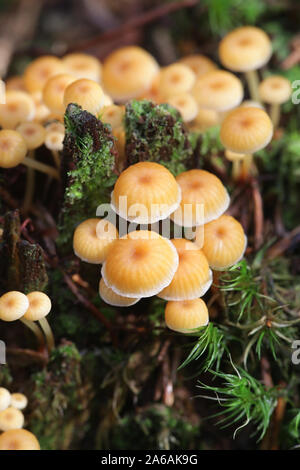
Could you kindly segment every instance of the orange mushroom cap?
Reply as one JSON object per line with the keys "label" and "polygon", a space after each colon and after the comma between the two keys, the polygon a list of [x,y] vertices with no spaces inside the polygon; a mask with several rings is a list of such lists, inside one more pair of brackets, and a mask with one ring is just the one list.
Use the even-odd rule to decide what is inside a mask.
{"label": "orange mushroom cap", "polygon": [[166,326],[171,329],[177,332],[184,333],[190,333],[194,330],[207,325],[209,321],[208,309],[205,303],[202,299],[193,299],[195,300],[175,301],[169,301],[166,306],[165,311],[165,318]]}
{"label": "orange mushroom cap", "polygon": [[138,298],[131,298],[119,295],[114,292],[111,288],[106,285],[103,278],[101,278],[99,285],[99,294],[103,301],[108,304],[113,306],[122,307],[128,307],[136,304],[140,299]]}
{"label": "orange mushroom cap", "polygon": [[9,430],[0,435],[0,450],[40,450],[40,446],[38,441],[34,435],[30,432],[26,430],[22,429],[15,429],[13,430]]}

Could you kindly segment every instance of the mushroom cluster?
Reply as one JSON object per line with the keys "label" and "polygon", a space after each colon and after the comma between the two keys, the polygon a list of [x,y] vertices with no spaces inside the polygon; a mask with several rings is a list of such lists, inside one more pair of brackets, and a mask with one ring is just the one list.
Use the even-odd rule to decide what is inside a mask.
{"label": "mushroom cluster", "polygon": [[27,407],[28,401],[27,397],[21,393],[10,393],[5,387],[0,387],[0,450],[40,450],[40,445],[34,434],[24,429],[23,428],[25,419],[22,411]]}
{"label": "mushroom cluster", "polygon": [[[107,219],[94,218],[83,221],[75,230],[73,238],[74,253],[83,261],[95,264],[102,264],[99,292],[101,298],[108,304],[120,307],[132,306],[142,298],[156,296],[167,301],[165,312],[165,322],[170,329],[185,333],[207,324],[209,320],[206,304],[201,298],[208,290],[212,283],[212,270],[225,270],[237,263],[243,256],[246,248],[247,240],[242,227],[239,222],[232,217],[224,214],[229,205],[230,198],[221,181],[213,174],[203,170],[196,169],[181,173],[176,178],[162,165],[152,162],[141,162],[130,166],[120,174],[115,184],[111,197],[111,207],[120,220],[126,221],[127,233],[120,235],[115,225]],[[175,236],[169,240],[170,228]],[[191,236],[185,239],[186,229]]]}
{"label": "mushroom cluster", "polygon": [[[19,320],[31,330],[35,335],[38,341],[39,347],[43,348],[44,340],[43,332],[44,333],[48,350],[50,353],[54,346],[54,339],[52,331],[46,317],[51,312],[51,300],[45,293],[37,291],[31,292],[26,295],[24,293],[17,291],[8,291],[0,297],[0,320],[7,322],[11,322]],[[41,329],[38,326],[35,322],[39,322]]]}

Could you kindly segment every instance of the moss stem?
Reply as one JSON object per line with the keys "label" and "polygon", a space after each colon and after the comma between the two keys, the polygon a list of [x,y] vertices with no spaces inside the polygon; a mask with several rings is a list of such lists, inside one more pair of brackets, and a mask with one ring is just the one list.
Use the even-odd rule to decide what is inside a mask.
{"label": "moss stem", "polygon": [[54,336],[53,335],[52,330],[46,318],[41,318],[39,321],[39,323],[45,335],[48,349],[49,355],[55,346]]}
{"label": "moss stem", "polygon": [[256,70],[251,70],[246,72],[245,73],[246,78],[251,98],[251,99],[257,102],[260,102],[259,91],[258,92],[259,83],[259,79],[258,74]]}
{"label": "moss stem", "polygon": [[29,157],[25,157],[21,164],[23,164],[31,168],[33,168],[44,173],[48,174],[48,175],[57,179],[60,179],[59,172],[54,168],[41,162],[40,162]]}

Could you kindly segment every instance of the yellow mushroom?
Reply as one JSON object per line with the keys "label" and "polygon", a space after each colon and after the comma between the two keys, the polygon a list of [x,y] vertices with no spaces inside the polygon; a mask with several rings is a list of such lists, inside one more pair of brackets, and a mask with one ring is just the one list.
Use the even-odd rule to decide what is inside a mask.
{"label": "yellow mushroom", "polygon": [[165,311],[165,322],[167,327],[172,330],[177,332],[184,333],[192,333],[194,330],[207,325],[209,321],[208,309],[205,303],[202,299],[193,299],[195,300],[173,301],[169,301],[166,306]]}
{"label": "yellow mushroom", "polygon": [[136,304],[140,299],[138,298],[131,298],[119,295],[114,292],[111,288],[107,286],[102,278],[100,281],[99,286],[99,294],[103,301],[108,304],[113,306],[122,307],[128,307]]}
{"label": "yellow mushroom", "polygon": [[6,293],[0,297],[0,318],[1,320],[9,322],[17,320],[24,316],[29,306],[29,302],[25,294],[17,291],[11,291]]}
{"label": "yellow mushroom", "polygon": [[12,429],[14,430],[9,430],[5,432],[0,435],[0,450],[16,451],[21,450],[40,450],[40,446],[38,441],[34,435],[30,432],[26,430],[22,429]]}

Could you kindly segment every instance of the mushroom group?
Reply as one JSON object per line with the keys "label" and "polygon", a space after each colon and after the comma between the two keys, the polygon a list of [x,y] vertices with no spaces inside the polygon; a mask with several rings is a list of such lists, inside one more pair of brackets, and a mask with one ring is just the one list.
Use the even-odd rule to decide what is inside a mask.
{"label": "mushroom group", "polygon": [[24,429],[23,428],[25,420],[24,415],[22,411],[27,407],[28,401],[27,397],[22,393],[10,393],[8,389],[0,386],[0,450],[40,450],[40,445],[34,434]]}
{"label": "mushroom group", "polygon": [[[142,298],[156,296],[167,301],[165,311],[165,323],[171,329],[185,334],[208,324],[208,310],[202,298],[211,286],[213,277],[212,270],[225,270],[237,263],[243,256],[246,248],[247,240],[242,227],[238,221],[224,213],[229,206],[230,198],[221,181],[213,174],[203,170],[192,170],[179,174],[176,178],[163,165],[152,162],[141,162],[130,166],[119,175],[111,195],[111,207],[117,219],[129,225],[126,233],[120,235],[116,226],[108,219],[88,219],[80,223],[74,232],[73,241],[74,253],[83,261],[94,264],[102,264],[99,294],[103,301],[110,305],[120,307],[131,307]],[[187,239],[183,235],[188,227],[192,239]],[[174,238],[168,238],[172,230]],[[175,235],[180,231],[180,237]]]}

